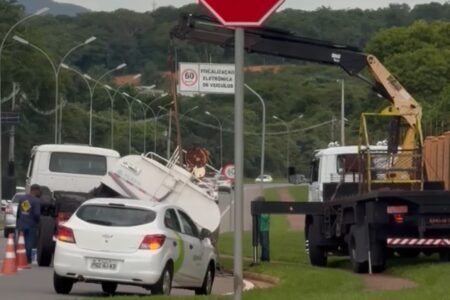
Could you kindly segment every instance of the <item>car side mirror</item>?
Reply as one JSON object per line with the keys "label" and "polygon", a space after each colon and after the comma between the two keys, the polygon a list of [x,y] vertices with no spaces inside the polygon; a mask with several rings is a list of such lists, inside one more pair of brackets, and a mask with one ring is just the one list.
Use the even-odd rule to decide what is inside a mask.
{"label": "car side mirror", "polygon": [[211,232],[208,230],[204,228],[203,228],[200,233],[200,237],[199,235],[200,240],[203,240],[210,237],[211,236]]}

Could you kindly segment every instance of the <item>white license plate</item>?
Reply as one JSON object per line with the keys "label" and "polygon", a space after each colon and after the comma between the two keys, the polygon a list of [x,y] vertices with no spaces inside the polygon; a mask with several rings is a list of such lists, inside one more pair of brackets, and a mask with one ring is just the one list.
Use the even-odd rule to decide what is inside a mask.
{"label": "white license plate", "polygon": [[117,268],[117,264],[118,262],[114,260],[104,259],[99,259],[93,258],[90,265],[92,269],[112,270],[116,270]]}

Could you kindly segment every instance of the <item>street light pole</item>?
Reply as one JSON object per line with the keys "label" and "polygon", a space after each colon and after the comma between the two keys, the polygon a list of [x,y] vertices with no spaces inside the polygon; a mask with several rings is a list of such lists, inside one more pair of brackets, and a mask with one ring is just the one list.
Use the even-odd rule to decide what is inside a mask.
{"label": "street light pole", "polygon": [[216,119],[219,125],[220,133],[220,166],[222,169],[223,165],[223,128],[222,123],[217,116],[214,115],[208,111],[205,111],[205,114],[212,117]]}
{"label": "street light pole", "polygon": [[[1,43],[0,45],[0,134],[2,131],[1,116],[2,111],[1,107],[2,95],[2,74],[1,70],[2,64],[2,59],[1,61],[4,46],[8,38],[13,31],[21,24],[25,22],[33,17],[38,16],[43,14],[49,10],[50,9],[46,7],[38,10],[34,13],[25,17],[17,22],[12,26],[9,29],[3,38]],[[2,140],[1,133],[0,136],[0,199],[3,199],[3,188],[2,184],[3,176],[2,151]]]}
{"label": "street light pole", "polygon": [[264,174],[265,149],[265,143],[266,121],[266,110],[265,103],[262,97],[253,89],[249,86],[249,85],[245,84],[245,87],[257,97],[260,101],[262,105],[262,126],[261,147],[261,152],[260,173],[261,182],[260,180],[261,193],[261,196],[264,196],[264,182],[263,178]]}
{"label": "street light pole", "polygon": [[[289,181],[289,174],[290,156],[290,129],[289,124],[277,116],[275,115],[274,114],[273,118],[283,123],[284,126],[285,124],[287,131],[287,150],[286,148],[287,154],[287,167],[286,165],[287,171],[287,178]],[[303,114],[302,114],[298,116],[298,117],[291,121],[291,122],[295,120],[303,118]]]}
{"label": "street light pole", "polygon": [[[55,80],[55,130],[54,134],[55,138],[55,144],[57,144],[59,139],[58,138],[58,114],[59,82],[59,73],[63,64],[65,59],[74,51],[80,47],[88,44],[92,42],[97,38],[91,37],[84,42],[74,47],[66,53],[62,59],[60,64],[56,67],[55,63],[53,61],[50,57],[44,50],[24,39],[16,35],[12,38],[21,44],[29,46],[36,50],[45,56],[50,63],[54,72]],[[61,116],[62,114],[62,104],[61,106]]]}
{"label": "street light pole", "polygon": [[[159,117],[159,115],[161,111],[165,111],[168,112],[167,109],[161,106],[158,106],[159,110],[157,114],[156,113],[155,126],[155,131],[157,126],[157,121]],[[156,152],[156,134],[155,136],[155,154]],[[171,138],[169,137],[168,137],[169,139]],[[170,119],[170,114],[169,117]]]}
{"label": "street light pole", "polygon": [[[144,141],[143,149],[144,149],[143,153],[146,154],[146,142],[147,122],[147,111],[150,110],[155,118],[156,118],[155,114],[153,110],[150,106],[146,104],[141,100],[126,93],[124,93],[125,96],[137,102],[141,107],[143,111],[144,121],[144,136],[143,143]],[[155,127],[154,134],[156,140],[156,129]],[[131,105],[131,107],[133,103],[132,101]],[[145,105],[145,109],[144,107]]]}
{"label": "street light pole", "polygon": [[[87,39],[82,43],[79,44],[75,46],[66,53],[61,60],[60,63],[57,68],[57,72],[58,88],[59,90],[59,76],[62,66],[69,55],[76,50],[81,47],[89,44],[96,40],[96,36],[91,36],[91,37]],[[59,119],[59,120],[58,141],[60,145],[62,141],[62,121],[63,111],[63,107],[62,105],[60,106]],[[59,95],[59,91],[58,89],[58,93]]]}
{"label": "street light pole", "polygon": [[[96,80],[95,81],[95,82],[92,93],[94,95],[96,87],[100,83],[103,78],[112,73],[121,69],[125,68],[127,65],[124,63],[121,64],[117,66],[117,67],[106,72]],[[89,124],[89,145],[92,145],[92,133],[93,125],[92,127],[93,115],[93,100],[91,99],[90,105]],[[131,149],[131,141],[130,143],[130,151]],[[92,77],[91,80],[93,80]]]}
{"label": "street light pole", "polygon": [[129,95],[126,93],[120,93],[122,97],[126,102],[128,106],[129,112],[128,122],[129,124],[129,137],[128,142],[129,154],[131,154],[131,116],[132,108],[130,103],[128,99],[127,98]]}
{"label": "street light pole", "polygon": [[[283,120],[275,115],[274,114],[273,118],[283,123],[284,126],[286,126],[287,134],[287,144],[286,148],[287,156],[287,164],[286,169],[287,173],[287,177],[289,180],[289,166],[290,162],[289,158],[290,152],[289,148],[290,140],[290,134],[289,127],[288,123]],[[262,181],[262,178],[261,179]]]}
{"label": "street light pole", "polygon": [[43,50],[37,46],[20,37],[16,35],[12,38],[16,41],[24,45],[30,46],[31,47],[39,52],[44,55],[45,58],[47,59],[51,66],[54,73],[55,83],[55,110],[54,108],[55,116],[55,121],[54,140],[55,144],[57,144],[58,140],[58,134],[57,136],[58,130],[58,112],[57,114],[58,108],[58,78],[57,69],[54,63],[47,53]]}

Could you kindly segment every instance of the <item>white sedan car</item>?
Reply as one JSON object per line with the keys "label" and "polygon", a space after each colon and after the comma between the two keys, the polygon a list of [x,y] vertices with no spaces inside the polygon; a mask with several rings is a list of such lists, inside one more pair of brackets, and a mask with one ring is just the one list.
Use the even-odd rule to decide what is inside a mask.
{"label": "white sedan car", "polygon": [[266,183],[270,183],[273,182],[273,179],[271,175],[263,175],[261,179],[261,175],[259,176],[255,179],[255,183],[261,182],[261,181]]}
{"label": "white sedan car", "polygon": [[143,286],[154,294],[170,294],[172,286],[196,290],[196,294],[210,294],[214,280],[216,260],[215,251],[209,239],[210,232],[205,229],[200,230],[188,215],[181,209],[172,205],[148,201],[128,199],[99,198],[84,202],[69,220],[58,230],[54,262],[54,290],[60,294],[69,294],[74,283],[81,281],[101,284],[103,291],[108,294],[114,294],[119,284]]}

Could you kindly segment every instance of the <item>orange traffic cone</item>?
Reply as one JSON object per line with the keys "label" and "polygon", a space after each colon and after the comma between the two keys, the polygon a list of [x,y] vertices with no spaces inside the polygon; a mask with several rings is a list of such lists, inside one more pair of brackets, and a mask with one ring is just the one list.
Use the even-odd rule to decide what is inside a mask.
{"label": "orange traffic cone", "polygon": [[5,250],[5,256],[2,267],[2,275],[12,275],[16,273],[17,272],[16,259],[14,247],[14,235],[10,234],[8,238],[7,244]]}
{"label": "orange traffic cone", "polygon": [[21,232],[20,231],[16,252],[16,264],[18,269],[20,270],[29,268],[28,261],[26,254],[24,239],[23,233]]}

